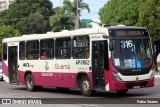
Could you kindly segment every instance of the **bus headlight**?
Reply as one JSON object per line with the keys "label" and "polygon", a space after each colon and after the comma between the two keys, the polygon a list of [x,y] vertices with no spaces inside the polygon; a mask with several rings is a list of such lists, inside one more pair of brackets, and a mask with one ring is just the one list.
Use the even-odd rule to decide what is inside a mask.
{"label": "bus headlight", "polygon": [[117,74],[117,73],[112,72],[113,75],[117,81],[123,81]]}

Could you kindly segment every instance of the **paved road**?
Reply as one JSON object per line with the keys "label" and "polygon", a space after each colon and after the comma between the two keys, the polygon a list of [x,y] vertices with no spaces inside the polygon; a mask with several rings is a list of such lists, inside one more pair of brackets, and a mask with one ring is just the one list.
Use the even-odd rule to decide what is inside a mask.
{"label": "paved road", "polygon": [[[55,98],[53,99],[61,103],[68,103],[79,104],[80,102],[80,105],[75,105],[78,106],[84,106],[82,107],[88,106],[107,106],[102,104],[106,101],[109,101],[109,103],[111,102],[115,104],[116,103],[121,103],[118,101],[122,100],[123,103],[131,100],[129,99],[131,98],[135,98],[133,101],[136,99],[135,103],[138,99],[148,98],[146,99],[154,98],[156,98],[160,100],[160,78],[156,78],[155,85],[155,87],[151,88],[146,88],[134,90],[130,90],[126,95],[119,95],[114,92],[109,93],[104,92],[100,92],[100,91],[94,94],[94,96],[90,98],[88,97],[82,96],[79,90],[71,90],[63,92],[60,92],[58,91],[54,88],[43,88],[43,90],[35,92],[29,92],[27,91],[25,86],[21,85],[11,85],[3,81],[0,82],[0,98]],[[143,105],[142,104],[139,106],[145,107],[149,106],[149,104],[145,105],[147,104]],[[107,105],[108,106],[112,106],[113,107],[118,105],[107,104]],[[85,102],[88,104],[81,104],[81,102]],[[156,106],[158,107],[158,105],[154,104],[153,107]],[[119,106],[117,107],[124,107],[124,105]],[[98,104],[94,104],[95,101]],[[130,105],[125,105],[127,107]],[[49,107],[51,106],[49,105],[48,105]],[[153,99],[155,100],[157,99]],[[60,106],[59,104],[58,106]],[[63,98],[65,99],[62,99]],[[92,99],[93,98],[95,99]]]}

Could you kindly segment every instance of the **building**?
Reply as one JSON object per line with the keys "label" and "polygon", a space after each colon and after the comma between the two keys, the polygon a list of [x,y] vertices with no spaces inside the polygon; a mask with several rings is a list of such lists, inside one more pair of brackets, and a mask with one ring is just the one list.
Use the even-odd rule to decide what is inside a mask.
{"label": "building", "polygon": [[2,11],[9,8],[9,5],[13,3],[15,0],[0,0],[0,11]]}

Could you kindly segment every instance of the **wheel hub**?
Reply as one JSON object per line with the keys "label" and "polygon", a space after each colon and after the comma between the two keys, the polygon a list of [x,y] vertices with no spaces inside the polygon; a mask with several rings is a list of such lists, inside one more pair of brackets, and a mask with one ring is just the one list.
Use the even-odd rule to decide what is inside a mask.
{"label": "wheel hub", "polygon": [[82,85],[82,89],[85,91],[83,92],[87,92],[90,88],[90,86],[89,81],[85,80],[84,81]]}
{"label": "wheel hub", "polygon": [[30,79],[29,78],[27,84],[28,82],[28,87],[31,88],[33,84],[33,81]]}

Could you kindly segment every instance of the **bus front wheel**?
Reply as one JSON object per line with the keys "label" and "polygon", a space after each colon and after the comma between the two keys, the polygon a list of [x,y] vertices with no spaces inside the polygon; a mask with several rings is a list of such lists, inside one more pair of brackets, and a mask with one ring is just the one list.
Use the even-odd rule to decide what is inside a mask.
{"label": "bus front wheel", "polygon": [[25,82],[26,82],[26,86],[27,90],[33,92],[31,91],[35,91],[36,87],[34,84],[34,80],[32,74],[28,74],[26,77]]}
{"label": "bus front wheel", "polygon": [[85,77],[82,77],[80,84],[80,88],[81,92],[84,96],[91,96],[92,95],[92,91],[90,82],[88,77],[87,76],[83,76]]}

